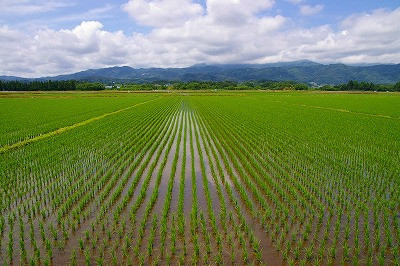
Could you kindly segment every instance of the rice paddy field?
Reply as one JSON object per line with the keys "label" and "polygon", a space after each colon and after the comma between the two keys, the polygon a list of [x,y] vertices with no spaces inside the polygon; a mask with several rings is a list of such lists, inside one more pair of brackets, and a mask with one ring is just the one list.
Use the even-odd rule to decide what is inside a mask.
{"label": "rice paddy field", "polygon": [[79,93],[0,93],[0,265],[235,265],[400,265],[400,94],[388,93],[257,92],[244,91],[240,92],[198,92],[143,93],[113,92]]}

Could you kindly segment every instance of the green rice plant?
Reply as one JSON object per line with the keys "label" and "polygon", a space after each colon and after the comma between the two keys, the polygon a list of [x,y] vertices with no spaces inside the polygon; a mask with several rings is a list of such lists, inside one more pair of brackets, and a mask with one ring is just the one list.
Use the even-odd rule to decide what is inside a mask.
{"label": "green rice plant", "polygon": [[77,256],[75,248],[72,252],[71,256],[70,265],[72,266],[76,266],[77,264]]}
{"label": "green rice plant", "polygon": [[312,260],[314,247],[312,244],[311,246],[307,247],[305,251],[305,257],[307,261],[311,261]]}
{"label": "green rice plant", "polygon": [[50,224],[50,229],[49,229],[51,234],[53,238],[53,241],[57,241],[58,239],[58,233],[56,229],[53,225],[54,224]]}
{"label": "green rice plant", "polygon": [[45,244],[46,252],[49,259],[50,257],[50,260],[53,256],[53,251],[52,246],[49,240],[47,238]]}
{"label": "green rice plant", "polygon": [[30,227],[29,227],[30,229],[29,230],[30,242],[33,243],[35,239],[35,234],[33,222],[31,219],[29,222]]}
{"label": "green rice plant", "polygon": [[139,265],[144,265],[144,263],[145,257],[143,255],[139,255]]}
{"label": "green rice plant", "polygon": [[200,248],[198,240],[198,236],[199,235],[195,234],[193,239],[194,249],[194,257],[198,258],[200,254]]}
{"label": "green rice plant", "polygon": [[135,257],[139,257],[140,253],[140,249],[139,245],[135,245],[133,248],[133,253]]}
{"label": "green rice plant", "polygon": [[46,236],[43,222],[41,221],[39,221],[39,229],[42,241],[45,242],[46,238]]}
{"label": "green rice plant", "polygon": [[154,245],[154,241],[156,233],[157,225],[157,216],[155,215],[153,215],[152,227],[150,232],[150,236],[148,241],[147,250],[147,254],[148,256],[152,256],[153,252]]}
{"label": "green rice plant", "polygon": [[210,259],[208,254],[206,253],[204,254],[203,255],[203,259],[202,260],[204,264],[205,265],[209,265],[210,263]]}
{"label": "green rice plant", "polygon": [[231,261],[232,266],[235,262],[236,258],[236,253],[234,248],[232,246],[231,254],[230,252],[231,257],[230,255]]}
{"label": "green rice plant", "polygon": [[351,253],[349,245],[348,246],[347,241],[343,246],[343,260],[346,261],[350,260],[350,251]]}
{"label": "green rice plant", "polygon": [[96,233],[94,237],[92,237],[90,241],[92,248],[92,250],[95,250],[96,249],[99,237],[97,233]]}
{"label": "green rice plant", "polygon": [[300,247],[301,246],[297,245],[296,246],[293,250],[292,252],[295,260],[297,260],[295,261],[299,260],[301,252]]}
{"label": "green rice plant", "polygon": [[111,250],[111,262],[113,266],[119,265],[118,264],[118,263],[115,249],[113,247]]}
{"label": "green rice plant", "polygon": [[105,265],[104,264],[104,260],[103,256],[100,256],[96,258],[96,264],[99,266]]}
{"label": "green rice plant", "polygon": [[51,261],[50,258],[46,257],[43,262],[44,265],[46,266],[50,266],[51,265]]}
{"label": "green rice plant", "polygon": [[5,220],[3,216],[1,214],[0,219],[0,235],[1,237],[4,233],[5,229]]}
{"label": "green rice plant", "polygon": [[288,265],[293,266],[295,265],[295,261],[293,259],[289,258],[288,261]]}
{"label": "green rice plant", "polygon": [[329,257],[333,259],[336,257],[336,248],[335,246],[331,246],[329,249]]}
{"label": "green rice plant", "polygon": [[78,240],[80,250],[83,251],[85,247],[84,246],[84,241],[81,237],[79,240],[79,242]]}
{"label": "green rice plant", "polygon": [[38,265],[36,260],[34,256],[31,256],[29,261],[29,265],[31,266],[35,266]]}
{"label": "green rice plant", "polygon": [[222,251],[219,251],[215,256],[215,261],[216,265],[222,265],[223,260],[222,255]]}
{"label": "green rice plant", "polygon": [[90,265],[91,257],[90,253],[88,249],[85,249],[84,254],[85,260],[85,264],[88,266]]}
{"label": "green rice plant", "polygon": [[[171,263],[172,255],[169,253],[167,253],[166,258],[166,265],[171,265]],[[195,257],[194,255],[192,259],[192,262]]]}
{"label": "green rice plant", "polygon": [[183,253],[179,256],[178,265],[185,265],[185,255]]}
{"label": "green rice plant", "polygon": [[[0,161],[12,162],[0,167],[0,175],[9,177],[1,184],[7,189],[0,192],[0,244],[5,252],[4,263],[9,262],[8,247],[15,224],[19,233],[18,249],[22,259],[25,250],[33,250],[33,261],[37,264],[37,251],[46,251],[38,261],[44,265],[49,259],[46,250],[46,237],[51,237],[54,247],[68,247],[77,240],[74,232],[81,232],[83,226],[95,231],[86,240],[84,231],[82,237],[87,249],[91,245],[97,228],[102,234],[100,251],[106,252],[111,248],[103,241],[122,229],[121,239],[114,242],[123,248],[130,233],[136,237],[152,236],[148,224],[161,189],[158,175],[152,195],[147,195],[151,182],[144,173],[144,169],[153,173],[152,161],[163,162],[164,158],[157,158],[157,147],[168,147],[167,135],[170,139],[177,128],[183,139],[176,144],[191,147],[196,157],[195,168],[186,169],[186,149],[178,149],[174,156],[182,156],[179,190],[176,226],[169,228],[171,192],[176,181],[167,180],[167,192],[160,216],[160,248],[165,249],[173,231],[178,248],[182,247],[181,256],[186,257],[185,229],[191,233],[190,242],[200,235],[197,245],[216,261],[222,246],[246,246],[251,255],[258,257],[266,248],[257,244],[254,227],[262,226],[267,241],[273,240],[273,244],[287,259],[294,254],[289,251],[306,245],[297,263],[316,261],[328,257],[327,262],[335,264],[345,261],[358,259],[362,263],[377,263],[383,255],[385,263],[394,263],[396,255],[384,255],[397,251],[399,231],[397,215],[399,193],[395,190],[400,170],[393,160],[397,156],[388,151],[397,150],[398,140],[394,138],[397,127],[391,119],[361,114],[373,111],[372,104],[363,109],[357,103],[366,101],[370,103],[376,100],[376,95],[357,95],[357,100],[351,95],[337,94],[333,95],[284,93],[242,92],[240,97],[233,92],[220,92],[210,95],[172,93],[151,104],[125,111],[88,125],[74,129],[74,134],[62,134],[6,154],[0,154]],[[198,181],[197,169],[201,169],[203,187],[201,191],[192,187],[193,200],[189,227],[185,228],[184,212],[186,173],[191,170],[192,180]],[[58,240],[54,240],[50,220],[58,222],[55,228]],[[121,218],[126,212],[132,219],[125,227]],[[102,97],[102,103],[108,103],[107,98],[119,101],[127,95],[115,97]],[[136,223],[138,207],[144,210],[142,220]],[[328,258],[331,248],[340,249],[334,258]],[[229,239],[230,231],[237,237],[237,243]],[[137,255],[144,239],[137,242]],[[197,195],[204,195],[205,202],[199,201]],[[53,252],[63,260],[63,252]],[[104,217],[112,217],[111,223],[105,222]],[[388,112],[384,107],[374,113]],[[343,257],[337,258],[342,250],[339,245],[343,246]],[[348,113],[336,111],[340,109],[353,111]],[[214,217],[217,205],[219,217]],[[311,248],[312,260],[307,259]],[[200,215],[204,207],[207,215]],[[210,171],[204,174],[204,165]],[[126,206],[132,206],[131,210],[125,211]],[[395,96],[385,94],[385,99]],[[149,203],[141,208],[147,198]],[[194,261],[205,258],[203,254]],[[180,119],[181,129],[176,125]],[[141,184],[144,189],[135,189]],[[291,232],[298,232],[293,238]],[[113,222],[119,226],[112,228]]]}
{"label": "green rice plant", "polygon": [[385,252],[383,248],[379,253],[378,256],[378,261],[379,265],[385,265]]}
{"label": "green rice plant", "polygon": [[8,237],[9,241],[8,239],[7,250],[8,258],[9,262],[12,262],[13,260],[13,250],[14,252],[13,245],[14,245],[13,240],[13,232],[10,230],[8,234]]}
{"label": "green rice plant", "polygon": [[243,245],[242,250],[242,257],[243,263],[248,263],[249,259],[248,255],[248,251],[246,245]]}
{"label": "green rice plant", "polygon": [[129,247],[127,245],[123,245],[122,248],[122,250],[123,258],[127,259],[129,256]]}

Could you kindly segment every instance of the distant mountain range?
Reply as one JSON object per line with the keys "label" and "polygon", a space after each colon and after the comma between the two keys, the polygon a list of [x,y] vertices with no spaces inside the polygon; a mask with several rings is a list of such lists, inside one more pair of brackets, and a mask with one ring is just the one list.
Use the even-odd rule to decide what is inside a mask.
{"label": "distant mountain range", "polygon": [[264,64],[230,64],[216,65],[200,64],[185,68],[141,68],[137,69],[126,66],[97,69],[92,69],[71,74],[51,77],[46,77],[35,79],[26,79],[18,77],[0,76],[1,80],[20,80],[24,81],[37,80],[69,80],[71,79],[85,81],[111,83],[125,83],[129,82],[142,83],[164,81],[181,81],[185,82],[192,81],[237,81],[237,82],[258,80],[285,81],[294,81],[307,83],[326,84],[342,84],[352,80],[371,82],[379,84],[394,83],[400,81],[400,64],[394,64],[390,65],[386,64],[363,66],[353,66],[342,64],[332,64],[326,65],[308,61],[296,61],[294,62],[287,62]]}

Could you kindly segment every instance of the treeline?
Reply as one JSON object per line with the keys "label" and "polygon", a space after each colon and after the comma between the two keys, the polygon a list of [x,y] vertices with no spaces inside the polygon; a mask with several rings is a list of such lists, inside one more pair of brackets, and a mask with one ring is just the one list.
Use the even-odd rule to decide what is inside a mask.
{"label": "treeline", "polygon": [[310,90],[333,91],[395,91],[400,92],[400,82],[393,84],[377,84],[365,82],[351,81],[345,84],[337,85],[311,86],[307,84],[290,81],[261,81],[239,82],[228,81],[214,82],[162,82],[142,84],[135,84],[137,83],[108,86],[98,82],[87,82],[71,80],[63,81],[33,81],[29,82],[17,81],[0,81],[0,91],[92,91],[108,89],[121,90],[209,90]]}
{"label": "treeline", "polygon": [[105,86],[101,83],[95,82],[96,83],[88,82],[81,82],[73,80],[61,81],[33,81],[29,82],[15,81],[0,81],[0,91],[76,91],[87,91],[104,90]]}
{"label": "treeline", "polygon": [[343,84],[334,86],[330,85],[326,85],[318,88],[319,90],[334,91],[381,91],[379,92],[385,91],[389,91],[393,92],[395,91],[399,92],[400,90],[400,81],[394,84],[377,84],[366,82],[361,82],[350,80],[347,84]]}
{"label": "treeline", "polygon": [[191,82],[162,82],[147,84],[125,84],[121,85],[120,90],[187,90],[259,90],[306,90],[311,88],[305,84],[291,81],[264,81],[244,82],[224,81],[216,82],[212,81],[206,82],[208,81],[202,82],[193,81]]}
{"label": "treeline", "polygon": [[365,82],[351,81],[345,84],[337,85],[311,86],[307,84],[290,81],[263,81],[241,82],[226,81],[220,82],[176,82],[172,83],[166,82],[165,83],[161,82],[154,84],[125,84],[120,87],[121,90],[310,90],[333,91],[400,91],[400,82],[393,84],[377,84]]}

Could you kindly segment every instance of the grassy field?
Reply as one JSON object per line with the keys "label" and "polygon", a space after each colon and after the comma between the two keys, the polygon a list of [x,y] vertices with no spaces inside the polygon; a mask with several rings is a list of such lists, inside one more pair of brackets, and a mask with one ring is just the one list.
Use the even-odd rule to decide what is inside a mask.
{"label": "grassy field", "polygon": [[320,265],[339,264],[400,265],[400,94],[390,93],[377,94],[302,92],[243,92],[221,92],[119,93],[113,92],[77,93],[1,93],[0,99],[0,264],[61,265],[214,264]]}

